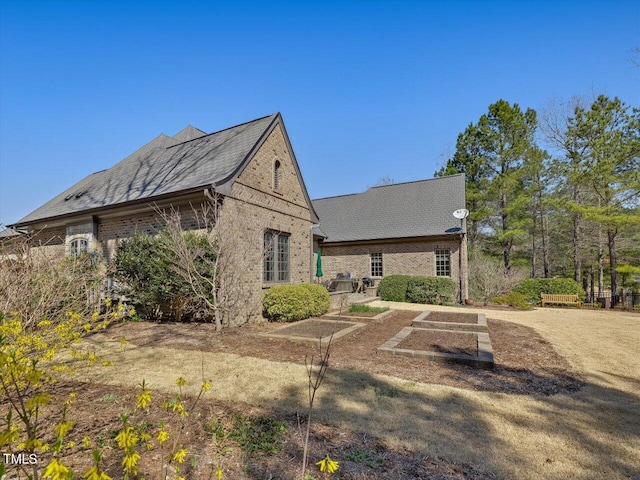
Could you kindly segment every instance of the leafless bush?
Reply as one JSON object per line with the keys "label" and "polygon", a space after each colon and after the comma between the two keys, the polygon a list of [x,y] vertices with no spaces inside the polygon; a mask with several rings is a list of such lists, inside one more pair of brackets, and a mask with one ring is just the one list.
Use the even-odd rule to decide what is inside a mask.
{"label": "leafless bush", "polygon": [[[225,326],[241,324],[260,313],[261,304],[260,293],[251,277],[261,263],[263,255],[253,242],[245,237],[251,234],[244,222],[239,222],[237,218],[242,218],[240,212],[231,210],[228,205],[223,205],[222,197],[214,196],[211,201],[192,209],[197,219],[198,230],[187,232],[182,228],[181,213],[176,209],[159,212],[165,223],[169,245],[174,255],[172,262],[173,271],[188,284],[192,295],[192,301],[204,317],[212,319],[219,331]],[[235,210],[243,205],[234,205]]]}
{"label": "leafless bush", "polygon": [[518,282],[527,277],[526,269],[514,267],[511,268],[509,274],[505,275],[503,263],[499,260],[489,256],[477,250],[470,252],[469,265],[469,289],[470,297],[476,301],[482,301],[485,306],[491,298],[508,293]]}
{"label": "leafless bush", "polygon": [[0,312],[7,314],[17,314],[27,328],[45,318],[54,321],[64,316],[69,311],[81,314],[87,314],[97,307],[99,289],[106,276],[105,268],[94,255],[86,254],[75,257],[60,258],[48,254],[45,248],[30,248],[29,238],[15,239],[9,244],[0,245]]}

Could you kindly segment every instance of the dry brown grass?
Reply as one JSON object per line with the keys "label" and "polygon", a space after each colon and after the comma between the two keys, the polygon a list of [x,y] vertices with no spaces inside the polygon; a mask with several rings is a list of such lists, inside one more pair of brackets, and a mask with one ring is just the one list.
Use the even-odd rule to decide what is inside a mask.
{"label": "dry brown grass", "polygon": [[[480,471],[497,474],[501,478],[545,479],[640,478],[640,425],[640,359],[636,356],[640,342],[640,315],[628,313],[556,309],[541,309],[525,312],[464,309],[485,312],[488,316],[532,326],[581,372],[587,382],[587,386],[577,393],[546,396],[528,396],[474,391],[447,386],[422,384],[396,378],[336,368],[331,369],[319,394],[316,418],[322,422],[383,439],[390,445],[401,446],[452,462],[471,465]],[[90,339],[114,357],[119,368],[100,368],[86,373],[82,380],[135,387],[143,378],[156,389],[173,392],[175,378],[181,375],[197,386],[203,375],[214,382],[212,397],[221,400],[246,402],[253,405],[272,407],[285,412],[296,412],[305,404],[306,372],[302,365],[239,356],[227,353],[196,352],[178,349],[130,346],[122,353],[118,342],[96,338]],[[432,307],[440,311],[457,311],[446,307]]]}

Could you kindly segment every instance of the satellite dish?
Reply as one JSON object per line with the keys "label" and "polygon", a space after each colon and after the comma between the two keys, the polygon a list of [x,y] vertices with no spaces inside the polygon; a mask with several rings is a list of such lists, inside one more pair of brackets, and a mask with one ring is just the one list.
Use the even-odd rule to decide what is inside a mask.
{"label": "satellite dish", "polygon": [[453,215],[454,217],[461,220],[465,218],[469,215],[469,211],[466,209],[459,209],[455,211],[454,210]]}

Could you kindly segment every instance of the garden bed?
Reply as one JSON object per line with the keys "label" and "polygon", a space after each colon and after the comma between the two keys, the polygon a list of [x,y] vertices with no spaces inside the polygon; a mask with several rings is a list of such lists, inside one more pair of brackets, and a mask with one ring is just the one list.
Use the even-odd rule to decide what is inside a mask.
{"label": "garden bed", "polygon": [[430,311],[426,319],[429,321],[442,322],[460,323],[477,324],[478,322],[478,315],[471,313],[448,312],[434,311]]}
{"label": "garden bed", "polygon": [[[582,379],[563,357],[559,356],[551,345],[532,328],[505,321],[489,319],[488,323],[494,355],[495,369],[485,370],[465,365],[427,362],[396,355],[381,355],[377,349],[404,328],[411,325],[417,313],[410,311],[395,311],[394,315],[378,323],[373,322],[363,323],[362,327],[348,334],[332,345],[330,368],[350,369],[369,373],[391,375],[405,380],[447,385],[475,390],[525,394],[552,394],[578,391],[583,385]],[[224,352],[276,361],[304,364],[305,357],[317,353],[317,341],[293,342],[286,338],[269,334],[282,327],[282,324],[262,323],[227,329],[221,334],[217,334],[212,324],[151,323],[141,322],[114,325],[102,334],[117,341],[124,337],[132,344],[140,346],[167,347],[198,351]]]}
{"label": "garden bed", "polygon": [[474,332],[488,332],[486,317],[484,314],[453,312],[425,311],[416,317],[411,325],[420,328],[454,330]]}
{"label": "garden bed", "polygon": [[307,319],[282,326],[260,335],[271,337],[279,337],[296,341],[316,341],[320,340],[321,343],[327,343],[340,338],[363,326],[363,324],[352,322],[341,321],[322,319]]}
{"label": "garden bed", "polygon": [[394,315],[396,311],[392,310],[382,311],[384,312],[369,311],[343,312],[341,315],[338,311],[326,313],[322,318],[325,318],[337,320],[348,319],[356,321],[372,322],[370,321],[380,322],[389,317]]}
{"label": "garden bed", "polygon": [[472,356],[477,356],[478,352],[477,345],[477,338],[474,334],[458,333],[454,333],[441,330],[413,329],[395,348],[422,351],[434,351],[442,353],[457,354]]}

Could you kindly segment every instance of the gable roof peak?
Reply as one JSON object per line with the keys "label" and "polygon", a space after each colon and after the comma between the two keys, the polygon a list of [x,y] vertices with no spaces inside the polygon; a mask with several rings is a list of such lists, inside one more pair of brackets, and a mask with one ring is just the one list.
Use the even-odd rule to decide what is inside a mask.
{"label": "gable roof peak", "polygon": [[192,140],[207,135],[207,133],[191,125],[188,125],[183,129],[172,137],[180,143]]}

